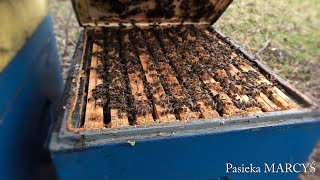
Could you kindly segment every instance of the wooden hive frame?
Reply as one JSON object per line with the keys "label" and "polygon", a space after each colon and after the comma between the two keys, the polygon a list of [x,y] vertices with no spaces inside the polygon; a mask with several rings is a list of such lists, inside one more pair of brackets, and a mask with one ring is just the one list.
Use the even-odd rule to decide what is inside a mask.
{"label": "wooden hive frame", "polygon": [[[176,51],[175,46],[168,36],[164,33],[162,33],[160,37],[162,46],[168,57],[168,58],[172,63],[177,74],[181,76],[180,78],[185,87],[188,88],[193,95],[197,95],[199,93],[203,94],[207,93],[201,88],[201,83],[198,76],[192,76],[195,78],[188,77],[187,73],[188,74],[190,75],[194,73],[191,71],[187,71],[191,69],[186,68],[184,68],[188,66],[184,60],[178,52]],[[209,99],[211,99],[209,95],[207,94],[206,94],[208,99],[202,98],[196,99],[194,99],[195,103],[200,107],[201,117],[204,118],[214,118],[219,117],[219,113],[211,106],[206,102]],[[194,87],[190,86],[194,85]]]}
{"label": "wooden hive frame", "polygon": [[[266,107],[266,111],[268,109],[272,109],[273,111],[281,109],[285,110],[292,109],[296,109],[300,107],[286,95],[278,88],[265,78],[261,73],[256,70],[250,65],[246,63],[241,63],[243,64],[239,64],[238,70],[236,67],[232,67],[234,71],[239,73],[242,72],[247,72],[251,71],[255,72],[259,75],[256,79],[256,82],[260,84],[265,83],[272,86],[268,88],[268,89],[264,91],[265,95],[260,93],[260,98],[258,95],[258,99],[263,99],[267,105],[268,103],[270,107]],[[207,41],[209,41],[213,39],[215,40],[226,47],[228,47],[228,46],[212,33],[207,30],[202,30],[199,31],[201,32],[208,37],[207,38],[203,38]],[[239,60],[240,57],[235,53],[231,52],[230,56],[232,61],[233,60]],[[272,98],[273,103],[271,103],[269,99],[268,101],[267,98],[266,98],[270,93]],[[274,105],[275,104],[280,107],[276,108]]]}
{"label": "wooden hive frame", "polygon": [[[102,84],[103,80],[98,76],[97,69],[98,65],[101,65],[101,62],[97,56],[92,56],[91,61],[90,72],[88,88],[87,99],[85,115],[84,128],[89,130],[90,129],[96,130],[97,129],[102,129],[104,126],[103,107],[99,106],[98,104],[101,100],[102,99],[95,100],[93,97],[93,91],[97,86]],[[94,53],[102,51],[102,47],[95,43],[93,43],[92,53],[93,52]],[[102,33],[101,31],[97,31],[94,33]]]}
{"label": "wooden hive frame", "polygon": [[[168,62],[168,60],[165,55],[165,54],[161,48],[160,44],[154,33],[153,33],[149,31],[144,31],[144,34],[149,41],[150,42],[144,42],[147,44],[157,50],[152,52],[153,57],[155,57],[154,60],[155,64],[157,64],[158,69],[162,77],[162,79],[165,79],[164,84],[168,89],[172,95],[173,100],[175,106],[180,106],[179,102],[183,102],[187,97],[187,95],[183,88],[179,83],[178,79],[174,73],[174,71],[171,66]],[[185,105],[181,105],[184,106],[180,108],[183,110],[178,112],[178,118],[183,121],[186,120],[192,120],[199,119],[201,113],[193,111],[188,107]]]}
{"label": "wooden hive frame", "polygon": [[141,32],[136,32],[138,36],[133,37],[132,35],[131,38],[134,39],[135,44],[138,44],[136,49],[142,66],[144,73],[145,71],[146,80],[151,87],[152,97],[154,110],[156,117],[156,121],[161,122],[171,122],[176,120],[176,118],[173,112],[172,106],[170,102],[166,101],[168,98],[160,81],[160,79],[157,70],[153,67],[155,66],[151,56],[149,53],[145,43],[144,44],[143,38]]}
{"label": "wooden hive frame", "polygon": [[[157,122],[162,123],[167,122],[193,120],[204,118],[210,119],[217,118],[277,111],[282,110],[298,109],[300,106],[239,55],[213,33],[202,27],[185,26],[177,28],[143,28],[108,28],[104,31],[97,27],[94,35],[106,35],[103,40],[99,39],[93,42],[88,88],[85,116],[83,127],[87,130],[99,130],[106,127],[113,128],[120,128],[132,125],[144,126],[153,124]],[[248,82],[251,78],[259,85],[267,85],[264,90],[253,95],[244,91],[242,85],[235,83],[236,90],[226,91],[228,86],[225,82]],[[108,100],[106,105],[103,97],[96,98],[93,91],[105,83],[108,89]],[[223,68],[214,68],[219,60],[219,56],[213,55],[217,48],[225,48],[226,52],[223,58],[230,58],[225,62],[219,62]],[[106,66],[106,77],[99,75],[99,66]],[[248,80],[244,75],[249,73],[255,75]],[[247,107],[243,107],[240,103],[250,103],[256,102]],[[121,102],[120,106],[111,102]],[[207,46],[215,42],[215,46]],[[115,91],[117,93],[109,93]]]}

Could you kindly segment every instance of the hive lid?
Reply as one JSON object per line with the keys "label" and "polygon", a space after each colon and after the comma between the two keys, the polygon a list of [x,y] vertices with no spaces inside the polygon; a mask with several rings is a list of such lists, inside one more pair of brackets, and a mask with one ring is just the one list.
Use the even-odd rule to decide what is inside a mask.
{"label": "hive lid", "polygon": [[116,26],[120,23],[127,24],[125,23],[132,24],[133,21],[138,25],[147,25],[156,23],[167,24],[192,24],[196,23],[199,24],[211,24],[215,23],[226,9],[231,4],[232,0],[71,0],[79,22],[81,26]]}

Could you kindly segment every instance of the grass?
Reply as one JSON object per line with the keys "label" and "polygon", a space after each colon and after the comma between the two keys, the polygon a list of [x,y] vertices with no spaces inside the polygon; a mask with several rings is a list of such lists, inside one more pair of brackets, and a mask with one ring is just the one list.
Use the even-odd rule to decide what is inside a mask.
{"label": "grass", "polygon": [[289,0],[285,1],[269,0],[262,1],[252,0],[245,1],[234,1],[233,3],[218,22],[215,26],[229,36],[236,40],[252,53],[257,52],[268,40],[272,40],[273,47],[278,48],[287,52],[297,60],[319,60],[320,53],[319,49],[320,43],[319,35],[320,37],[320,3],[316,0],[302,1],[304,0]]}
{"label": "grass", "polygon": [[[235,0],[214,26],[235,41],[250,53],[254,55],[266,64],[295,87],[309,96],[317,102],[320,102],[320,81],[318,77],[320,73],[320,5],[319,0],[288,0],[284,1],[274,0],[249,0],[243,1],[239,0]],[[69,61],[72,56],[79,32],[79,28],[69,1],[50,1],[51,10],[54,17],[55,27],[58,42],[59,52],[65,70],[69,65]],[[66,29],[68,29],[68,38],[66,41]],[[70,22],[68,20],[71,11]]]}
{"label": "grass", "polygon": [[320,70],[320,4],[318,0],[287,0],[285,1],[271,0],[260,1],[256,0],[249,0],[243,1],[237,0],[232,3],[228,9],[220,19],[214,26],[235,41],[245,49],[269,66],[273,70],[279,74],[283,78],[287,80],[301,91],[314,98],[318,102],[320,102],[320,81],[318,77]]}

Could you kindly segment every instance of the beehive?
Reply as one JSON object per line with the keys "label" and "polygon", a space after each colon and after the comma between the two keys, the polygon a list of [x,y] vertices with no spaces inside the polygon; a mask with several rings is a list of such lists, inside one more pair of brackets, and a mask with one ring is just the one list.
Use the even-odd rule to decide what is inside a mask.
{"label": "beehive", "polygon": [[272,77],[262,73],[256,65],[239,53],[226,42],[220,36],[207,26],[184,25],[180,26],[125,27],[111,28],[95,28],[91,56],[90,72],[88,84],[88,92],[86,108],[83,126],[87,129],[100,129],[106,127],[117,128],[132,125],[143,126],[166,122],[221,118],[236,116],[245,116],[249,114],[257,114],[285,110],[299,109],[299,105],[279,86]]}
{"label": "beehive", "polygon": [[225,119],[236,117],[288,110],[297,110],[305,105],[292,97],[290,92],[273,76],[257,64],[254,59],[212,28],[212,24],[219,18],[231,2],[230,0],[207,0],[200,3],[191,0],[175,1],[170,0],[162,1],[83,1],[77,0],[73,2],[80,24],[87,27],[85,33],[86,51],[85,84],[84,100],[80,117],[77,123],[72,120],[76,127],[88,130],[100,130],[106,128],[119,128],[131,126],[138,127],[170,122],[193,121],[201,119]]}
{"label": "beehive", "polygon": [[[320,114],[316,106],[248,53],[211,26],[230,4],[232,0],[100,0],[72,0],[80,23],[84,28],[75,52],[62,103],[59,118],[51,137],[50,146],[51,153],[59,178],[64,179],[220,179],[239,179],[239,174],[226,173],[225,163],[231,161],[238,165],[243,164],[244,160],[257,165],[267,162],[304,162],[319,137],[319,120]],[[266,175],[245,173],[242,179],[275,178],[284,179],[283,175],[290,179],[294,178],[296,174],[276,174]]]}

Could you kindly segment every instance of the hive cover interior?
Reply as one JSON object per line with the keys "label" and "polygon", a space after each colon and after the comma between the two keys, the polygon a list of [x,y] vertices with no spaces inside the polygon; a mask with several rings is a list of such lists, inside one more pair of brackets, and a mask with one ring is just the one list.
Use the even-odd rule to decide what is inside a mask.
{"label": "hive cover interior", "polygon": [[134,22],[143,24],[156,23],[191,23],[212,24],[217,21],[220,16],[227,8],[231,4],[232,0],[72,0],[75,11],[80,25],[85,26],[96,26],[117,25],[120,23],[130,23]]}

